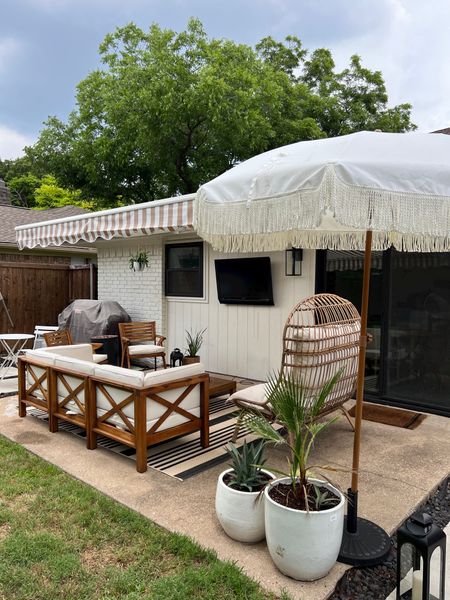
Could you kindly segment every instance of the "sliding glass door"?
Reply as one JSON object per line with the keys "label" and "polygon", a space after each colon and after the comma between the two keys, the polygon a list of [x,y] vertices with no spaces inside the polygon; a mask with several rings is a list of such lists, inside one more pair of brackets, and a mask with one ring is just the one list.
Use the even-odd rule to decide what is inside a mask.
{"label": "sliding glass door", "polygon": [[[450,415],[450,253],[403,253],[390,250],[383,253],[373,252],[368,325],[371,340],[367,349],[366,372],[366,397],[391,404]],[[326,251],[318,253],[318,291],[328,291],[350,299],[360,310],[363,258],[363,252]]]}

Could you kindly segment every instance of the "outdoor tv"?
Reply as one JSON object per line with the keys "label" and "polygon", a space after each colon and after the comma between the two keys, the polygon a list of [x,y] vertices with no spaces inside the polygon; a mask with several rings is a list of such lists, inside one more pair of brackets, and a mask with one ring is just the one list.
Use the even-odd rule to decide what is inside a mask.
{"label": "outdoor tv", "polygon": [[225,304],[264,305],[274,305],[273,296],[270,257],[258,257],[256,258],[247,258],[215,260],[216,279],[219,302]]}

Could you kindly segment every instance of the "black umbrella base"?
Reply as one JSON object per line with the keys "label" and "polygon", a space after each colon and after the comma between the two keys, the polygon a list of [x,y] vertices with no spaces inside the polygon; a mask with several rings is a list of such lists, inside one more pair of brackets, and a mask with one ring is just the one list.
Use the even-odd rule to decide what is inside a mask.
{"label": "black umbrella base", "polygon": [[340,552],[338,557],[338,561],[349,565],[365,567],[374,566],[384,562],[388,556],[391,548],[390,537],[383,529],[371,521],[358,517],[356,521],[357,525],[356,532],[350,533],[347,528],[347,521],[348,517],[346,516],[344,522],[344,532]]}

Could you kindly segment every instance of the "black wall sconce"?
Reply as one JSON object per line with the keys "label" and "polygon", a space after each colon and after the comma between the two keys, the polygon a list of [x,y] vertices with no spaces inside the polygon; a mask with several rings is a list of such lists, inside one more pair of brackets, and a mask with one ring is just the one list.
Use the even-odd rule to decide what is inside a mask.
{"label": "black wall sconce", "polygon": [[302,276],[302,270],[303,250],[300,248],[293,248],[285,250],[285,276]]}

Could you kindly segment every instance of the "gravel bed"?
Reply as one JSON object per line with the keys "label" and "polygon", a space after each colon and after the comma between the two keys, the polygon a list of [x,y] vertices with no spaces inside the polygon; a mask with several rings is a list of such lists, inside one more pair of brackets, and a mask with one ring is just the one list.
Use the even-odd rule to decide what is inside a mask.
{"label": "gravel bed", "polygon": [[[391,551],[386,561],[382,564],[375,567],[365,568],[353,568],[347,571],[337,584],[334,592],[329,596],[328,600],[385,600],[396,586],[396,533],[391,537]],[[443,529],[450,521],[450,477],[441,483],[437,489],[418,509],[430,514],[435,524]]]}

